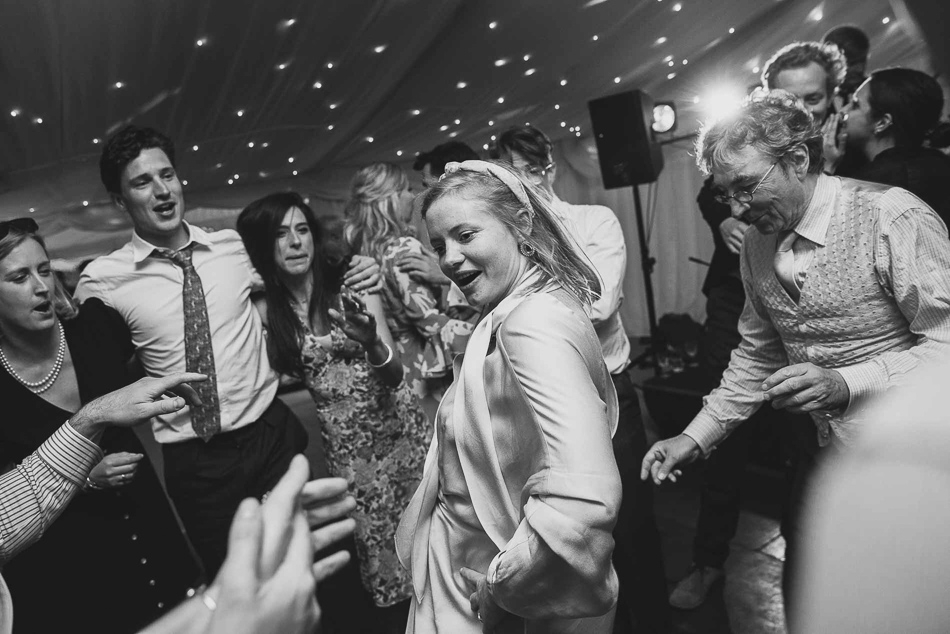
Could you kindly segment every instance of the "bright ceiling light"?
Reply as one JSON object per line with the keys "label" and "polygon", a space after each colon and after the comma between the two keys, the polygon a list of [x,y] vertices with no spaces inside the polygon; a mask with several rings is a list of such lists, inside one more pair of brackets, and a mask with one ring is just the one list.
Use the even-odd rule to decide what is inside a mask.
{"label": "bright ceiling light", "polygon": [[500,58],[495,61],[494,64],[497,67],[501,67],[505,65],[509,62],[509,60],[505,58]]}
{"label": "bright ceiling light", "polygon": [[421,114],[421,111],[417,109],[415,109],[411,111],[410,114],[414,116],[417,116]]}
{"label": "bright ceiling light", "polygon": [[676,3],[672,8],[673,12],[677,12],[681,11],[682,7],[682,4],[680,3]]}
{"label": "bright ceiling light", "polygon": [[498,24],[498,22],[497,21],[493,21],[488,24],[489,29],[493,29],[497,28]]}
{"label": "bright ceiling light", "polygon": [[711,90],[702,97],[701,101],[703,105],[702,108],[705,120],[708,124],[729,116],[738,111],[744,98],[744,93],[739,87],[732,85],[723,85]]}
{"label": "bright ceiling light", "polygon": [[208,41],[208,39],[204,37],[198,39],[195,43],[196,47],[202,47],[206,45]]}
{"label": "bright ceiling light", "polygon": [[505,98],[503,97],[499,97],[497,100],[497,101],[499,104],[503,104],[505,102]]}
{"label": "bright ceiling light", "polygon": [[618,76],[613,79],[614,83],[619,84],[621,81],[621,77]]}
{"label": "bright ceiling light", "polygon": [[316,81],[315,83],[314,81],[313,88],[316,89],[322,89],[323,85],[321,81]]}
{"label": "bright ceiling light", "polygon": [[463,89],[467,87],[467,82],[461,81],[459,81],[456,86],[458,90],[459,89]]}
{"label": "bright ceiling light", "polygon": [[562,79],[561,81],[560,79],[560,84],[562,87],[567,85],[567,83],[568,83],[566,79]]}
{"label": "bright ceiling light", "polygon": [[665,36],[660,36],[655,42],[656,45],[661,45],[667,42],[668,38]]}
{"label": "bright ceiling light", "polygon": [[882,24],[886,25],[887,24],[890,22],[890,18],[888,17],[884,17],[882,20]]}
{"label": "bright ceiling light", "polygon": [[528,69],[524,72],[525,77],[526,76],[530,76],[533,75],[536,71],[536,69],[532,68]]}
{"label": "bright ceiling light", "polygon": [[385,45],[381,45],[374,47],[373,51],[378,54],[382,53],[386,50],[387,46]]}

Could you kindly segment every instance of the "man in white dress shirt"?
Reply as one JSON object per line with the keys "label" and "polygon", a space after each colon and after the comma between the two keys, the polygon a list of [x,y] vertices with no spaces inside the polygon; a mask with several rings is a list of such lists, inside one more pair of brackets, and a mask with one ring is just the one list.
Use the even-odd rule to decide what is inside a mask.
{"label": "man in white dress shirt", "polygon": [[[236,230],[206,232],[185,222],[182,185],[176,171],[173,141],[156,130],[129,125],[116,133],[104,146],[100,162],[100,176],[115,205],[130,215],[134,229],[130,243],[92,262],[83,272],[75,294],[80,301],[98,300],[118,312],[130,329],[132,345],[147,375],[158,376],[187,370],[200,370],[210,378],[198,391],[204,404],[153,420],[155,439],[162,445],[167,489],[210,578],[224,559],[230,522],[242,498],[261,497],[274,486],[287,469],[292,457],[306,448],[308,436],[297,418],[276,396],[279,379],[268,361],[264,328],[250,296],[263,288]],[[357,258],[346,282],[357,290],[378,283],[378,265]]]}
{"label": "man in white dress shirt", "polygon": [[602,289],[601,296],[591,307],[590,316],[600,341],[606,365],[616,387],[620,410],[617,431],[613,439],[614,452],[622,478],[623,498],[613,535],[616,543],[613,559],[620,583],[620,595],[614,631],[618,634],[628,632],[668,632],[671,626],[661,548],[653,510],[653,493],[637,477],[636,470],[646,450],[646,439],[637,395],[627,371],[630,363],[630,345],[619,312],[623,297],[622,287],[626,269],[626,249],[621,225],[611,209],[598,205],[576,205],[561,201],[553,191],[557,167],[553,159],[553,146],[549,138],[538,128],[527,126],[506,130],[492,149],[492,157],[510,163],[550,196],[553,207],[581,251],[599,275]]}

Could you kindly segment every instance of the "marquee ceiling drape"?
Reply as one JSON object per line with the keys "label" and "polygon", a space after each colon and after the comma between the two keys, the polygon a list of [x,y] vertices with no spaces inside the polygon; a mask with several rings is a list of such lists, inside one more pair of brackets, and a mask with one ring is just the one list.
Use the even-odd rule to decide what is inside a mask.
{"label": "marquee ceiling drape", "polygon": [[[681,122],[676,135],[695,129],[708,91],[730,83],[741,89],[755,81],[757,69],[774,49],[795,39],[817,39],[834,24],[853,23],[865,28],[872,40],[872,67],[898,62],[927,67],[924,43],[904,13],[896,12],[886,0],[239,0],[3,0],[0,13],[0,219],[34,214],[56,255],[74,257],[102,252],[126,239],[129,223],[109,202],[97,175],[101,141],[127,121],[157,127],[175,139],[188,207],[240,208],[253,198],[277,189],[294,188],[337,209],[355,167],[381,159],[409,165],[414,154],[455,137],[481,150],[493,135],[511,125],[535,124],[559,142],[590,142],[587,100],[640,87],[657,99],[676,101]],[[658,188],[657,223],[670,215],[672,200],[661,195],[695,179],[670,173],[673,185]],[[673,160],[667,170],[689,170],[689,160]],[[587,186],[600,188],[596,175]]]}

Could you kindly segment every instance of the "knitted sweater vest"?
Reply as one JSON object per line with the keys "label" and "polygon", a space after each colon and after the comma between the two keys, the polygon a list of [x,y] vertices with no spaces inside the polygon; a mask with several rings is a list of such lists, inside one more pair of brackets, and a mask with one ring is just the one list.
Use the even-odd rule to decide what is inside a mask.
{"label": "knitted sweater vest", "polygon": [[[779,335],[791,364],[810,362],[822,368],[833,369],[869,360],[884,352],[905,350],[917,344],[917,338],[894,300],[891,290],[875,268],[875,247],[880,236],[881,217],[877,200],[890,188],[860,181],[841,179],[841,187],[827,231],[824,248],[819,248],[808,270],[798,305],[789,297],[774,273],[773,261],[778,235],[763,235],[756,231],[747,232],[742,275],[752,287],[751,300],[768,315]],[[815,418],[820,428],[826,419]]]}

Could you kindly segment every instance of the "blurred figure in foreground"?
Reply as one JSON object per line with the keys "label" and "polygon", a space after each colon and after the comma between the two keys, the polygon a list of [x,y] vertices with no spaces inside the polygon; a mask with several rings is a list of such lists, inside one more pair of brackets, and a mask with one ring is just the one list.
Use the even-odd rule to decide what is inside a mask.
{"label": "blurred figure in foreground", "polygon": [[886,395],[875,408],[871,423],[856,446],[838,463],[820,473],[811,489],[801,570],[796,580],[798,601],[792,606],[801,624],[800,632],[811,634],[890,634],[894,632],[941,634],[950,631],[950,603],[946,599],[946,590],[950,585],[950,553],[945,546],[950,527],[950,417],[944,393],[950,380],[950,359],[944,358],[939,364],[921,367],[903,386]]}

